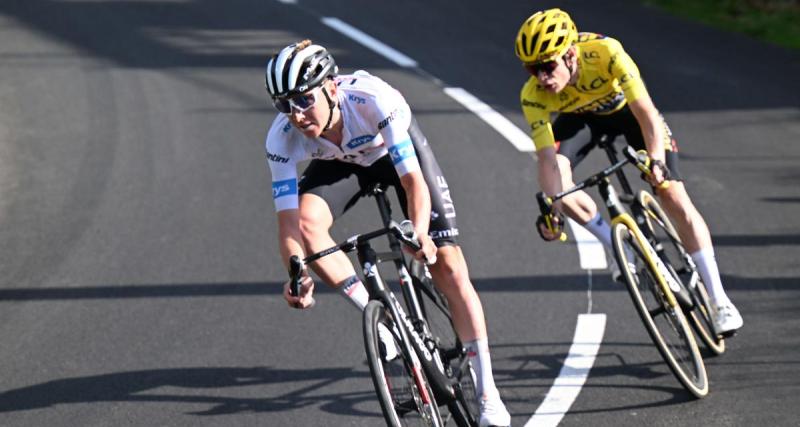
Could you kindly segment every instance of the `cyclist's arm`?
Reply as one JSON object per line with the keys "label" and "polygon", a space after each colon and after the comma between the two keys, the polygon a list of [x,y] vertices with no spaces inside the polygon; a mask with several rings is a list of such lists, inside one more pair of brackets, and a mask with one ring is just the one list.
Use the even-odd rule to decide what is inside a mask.
{"label": "cyclist's arm", "polygon": [[406,193],[407,201],[407,209],[409,213],[409,219],[414,223],[416,233],[420,236],[428,236],[429,223],[431,212],[431,203],[429,189],[421,172],[418,170],[406,174],[400,177],[401,184]]}
{"label": "cyclist's arm", "polygon": [[541,188],[547,195],[552,196],[562,191],[561,171],[557,161],[555,146],[549,146],[537,150],[538,168],[538,180]]}
{"label": "cyclist's arm", "polygon": [[273,124],[268,134],[266,145],[266,162],[271,174],[272,182],[272,195],[278,221],[279,248],[284,265],[288,266],[288,260],[293,254],[302,258],[304,253],[299,225],[299,193],[297,171],[297,163],[306,159],[304,149],[298,144],[292,144],[290,137],[285,127],[286,119],[279,117]]}
{"label": "cyclist's arm", "polygon": [[616,40],[609,43],[610,54],[614,60],[610,66],[611,73],[619,82],[630,108],[637,120],[642,132],[648,153],[652,159],[664,161],[664,129],[660,115],[653,103],[645,86],[638,68],[632,59]]}
{"label": "cyclist's arm", "polygon": [[406,194],[409,217],[414,225],[416,233],[422,248],[415,256],[421,260],[423,256],[430,263],[435,263],[437,248],[428,234],[431,211],[431,202],[429,190],[421,170],[415,170],[400,176],[401,184]]}
{"label": "cyclist's arm", "polygon": [[556,159],[556,150],[554,136],[550,119],[551,108],[547,106],[547,102],[539,97],[540,94],[537,89],[537,82],[535,78],[530,78],[523,87],[520,94],[520,102],[523,113],[531,129],[530,135],[536,149],[536,155],[538,167],[538,179],[541,190],[550,196],[556,194],[562,190],[561,177],[561,172]]}
{"label": "cyclist's arm", "polygon": [[645,93],[637,99],[629,104],[630,108],[637,120],[641,129],[649,156],[653,159],[663,161],[665,160],[664,132],[664,128],[661,117],[648,94]]}
{"label": "cyclist's arm", "polygon": [[279,230],[278,235],[280,253],[285,266],[288,268],[289,264],[289,259],[292,255],[296,255],[301,258],[305,256],[302,241],[302,237],[299,225],[299,209],[288,209],[277,212]]}

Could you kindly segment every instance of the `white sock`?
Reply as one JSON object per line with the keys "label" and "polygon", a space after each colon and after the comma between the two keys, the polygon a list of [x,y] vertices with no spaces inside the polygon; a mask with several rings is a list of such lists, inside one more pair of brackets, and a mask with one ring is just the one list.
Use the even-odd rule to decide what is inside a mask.
{"label": "white sock", "polygon": [[713,248],[709,247],[700,250],[694,253],[690,254],[697,267],[699,275],[703,281],[711,299],[718,306],[728,303],[729,300],[722,285],[717,263],[714,254]]}
{"label": "white sock", "polygon": [[479,400],[488,395],[499,394],[495,385],[492,372],[490,354],[488,344],[488,340],[484,338],[468,342],[464,344],[468,356],[476,375],[476,391]]}
{"label": "white sock", "polygon": [[339,289],[343,296],[345,297],[360,310],[363,310],[369,301],[369,294],[365,287],[357,276],[353,275],[347,279],[345,279]]}
{"label": "white sock", "polygon": [[609,251],[613,251],[611,239],[611,230],[609,225],[598,212],[589,222],[583,225],[586,229],[598,239]]}

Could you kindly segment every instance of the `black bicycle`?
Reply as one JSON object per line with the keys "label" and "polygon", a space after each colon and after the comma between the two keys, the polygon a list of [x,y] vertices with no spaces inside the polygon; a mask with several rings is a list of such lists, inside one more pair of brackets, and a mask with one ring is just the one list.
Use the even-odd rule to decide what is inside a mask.
{"label": "black bicycle", "polygon": [[[297,256],[290,259],[291,293],[297,294],[302,271],[308,264],[337,251],[356,252],[370,299],[363,313],[363,329],[366,354],[373,382],[388,426],[445,426],[452,418],[459,427],[475,426],[479,417],[474,374],[465,351],[455,332],[446,300],[434,286],[425,265],[414,260],[408,261],[402,250],[402,245],[416,251],[420,248],[410,221],[396,222],[391,218],[391,208],[383,185],[375,185],[366,193],[376,199],[384,227],[368,233],[353,236],[332,247],[310,255],[301,261]],[[378,266],[391,260],[397,272],[403,303],[401,304],[389,285],[382,277]],[[379,253],[374,250],[369,241],[387,235],[390,251]],[[443,415],[440,406],[447,408]]]}
{"label": "black bicycle", "polygon": [[[573,187],[549,198],[542,193],[536,195],[544,218],[550,218],[552,202],[583,189],[597,186],[611,217],[612,239],[614,254],[633,303],[651,338],[667,364],[684,387],[696,397],[704,397],[708,392],[708,380],[704,363],[685,313],[694,310],[692,304],[697,304],[671,264],[672,260],[663,256],[662,242],[650,228],[657,229],[669,221],[654,198],[645,191],[635,198],[630,190],[620,196],[611,182],[610,177],[615,174],[627,185],[622,169],[626,164],[631,163],[649,172],[647,153],[638,153],[628,146],[623,152],[625,159],[617,161],[615,152],[607,151],[613,165],[578,183]],[[553,230],[552,221],[545,224]],[[625,208],[630,206],[632,214]]]}

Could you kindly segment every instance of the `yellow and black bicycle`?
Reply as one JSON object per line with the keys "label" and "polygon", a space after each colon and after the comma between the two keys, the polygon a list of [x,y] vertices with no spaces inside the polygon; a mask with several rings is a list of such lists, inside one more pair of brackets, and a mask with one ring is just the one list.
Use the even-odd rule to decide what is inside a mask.
{"label": "yellow and black bicycle", "polygon": [[[612,239],[615,258],[635,307],[655,345],[674,374],[684,387],[696,397],[701,398],[708,394],[709,386],[705,365],[686,314],[699,310],[698,322],[702,316],[706,301],[698,301],[694,293],[705,293],[704,289],[688,290],[677,270],[664,253],[664,241],[659,241],[655,231],[665,227],[679,245],[674,229],[653,196],[644,190],[634,197],[626,186],[626,199],[624,203],[609,177],[618,173],[626,164],[631,163],[643,169],[647,167],[647,155],[626,147],[623,151],[624,159],[614,162],[611,166],[553,197],[547,197],[542,193],[537,194],[540,209],[548,225],[554,226],[551,207],[553,202],[573,193],[596,185],[611,217]],[[713,332],[708,331],[710,342],[715,343],[717,354],[725,350],[721,340]],[[633,215],[625,208],[628,204],[637,211]],[[699,288],[703,287],[695,278],[694,287]],[[670,236],[661,236],[666,241]]]}

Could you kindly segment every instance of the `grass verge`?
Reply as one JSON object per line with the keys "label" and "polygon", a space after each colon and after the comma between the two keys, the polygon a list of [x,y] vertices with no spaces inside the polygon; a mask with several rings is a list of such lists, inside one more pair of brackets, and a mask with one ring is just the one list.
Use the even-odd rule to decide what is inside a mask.
{"label": "grass verge", "polygon": [[800,49],[800,0],[644,0],[645,4],[656,6],[676,15],[700,21],[721,29],[743,33],[764,41],[793,49]]}

